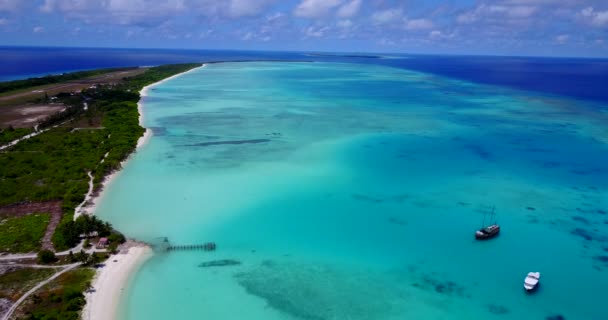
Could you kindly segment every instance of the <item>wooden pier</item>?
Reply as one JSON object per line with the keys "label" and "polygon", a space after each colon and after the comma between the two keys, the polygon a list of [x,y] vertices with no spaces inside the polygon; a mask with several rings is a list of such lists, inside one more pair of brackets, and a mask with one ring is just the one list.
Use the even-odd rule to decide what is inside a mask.
{"label": "wooden pier", "polygon": [[193,251],[197,250],[204,251],[215,251],[217,246],[215,242],[209,242],[202,244],[177,245],[171,244],[166,237],[161,237],[162,241],[158,245],[154,246],[161,251],[168,251],[166,252],[175,251]]}
{"label": "wooden pier", "polygon": [[183,245],[172,245],[167,247],[167,251],[191,251],[195,250],[210,251],[215,251],[216,249],[216,244],[214,243],[205,243],[205,244]]}

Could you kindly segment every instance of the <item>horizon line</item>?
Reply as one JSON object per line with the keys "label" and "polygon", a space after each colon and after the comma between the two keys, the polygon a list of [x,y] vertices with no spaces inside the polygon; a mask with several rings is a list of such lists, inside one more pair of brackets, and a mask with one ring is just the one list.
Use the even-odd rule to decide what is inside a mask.
{"label": "horizon line", "polygon": [[80,49],[135,50],[156,50],[179,51],[222,51],[245,52],[265,52],[288,53],[310,53],[337,54],[363,54],[386,55],[421,56],[441,56],[464,57],[493,57],[516,58],[535,58],[558,59],[574,59],[597,60],[608,60],[608,57],[578,56],[558,55],[554,56],[534,55],[519,55],[491,54],[473,53],[469,54],[463,53],[418,53],[396,52],[360,51],[340,51],[318,50],[308,50],[304,51],[298,50],[286,50],[268,49],[264,50],[258,49],[242,49],[190,48],[170,48],[148,47],[105,47],[83,46],[60,46],[46,45],[42,46],[28,45],[13,45],[1,44],[0,48],[36,48],[59,49]]}

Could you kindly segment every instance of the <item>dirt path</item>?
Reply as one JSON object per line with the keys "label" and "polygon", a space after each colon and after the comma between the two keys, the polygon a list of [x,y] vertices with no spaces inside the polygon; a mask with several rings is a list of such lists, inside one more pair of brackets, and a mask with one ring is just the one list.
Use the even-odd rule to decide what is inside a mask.
{"label": "dirt path", "polygon": [[[82,250],[87,254],[98,253],[104,253],[108,252],[107,249],[99,249],[94,246],[88,249],[84,250],[82,246],[83,242],[80,242],[76,247],[63,251],[55,253],[56,256],[64,256],[69,255],[70,252],[76,253]],[[0,261],[4,262],[9,261],[17,261],[27,259],[37,259],[37,254],[33,253],[31,254],[11,254],[4,256],[0,256]],[[0,266],[7,265],[11,266],[14,265],[9,263],[4,264],[0,263]],[[28,265],[30,264],[25,264]]]}
{"label": "dirt path", "polygon": [[[94,177],[91,173],[90,170],[87,174],[89,178],[89,188],[87,193],[85,196],[84,200],[75,208],[74,215],[74,220],[75,220],[81,215],[85,213],[82,209],[91,199],[94,191]],[[100,160],[103,162],[105,158],[105,156],[104,155],[104,159]],[[106,153],[106,157],[107,155],[109,153]]]}
{"label": "dirt path", "polygon": [[42,269],[58,269],[66,267],[64,265],[58,266],[48,265],[28,264],[27,264],[5,263],[7,264],[0,264],[0,266],[13,267],[27,268]]}
{"label": "dirt path", "polygon": [[72,118],[69,119],[63,122],[48,128],[38,131],[38,125],[35,126],[36,131],[32,133],[12,141],[7,144],[0,146],[0,151],[6,149],[15,145],[22,141],[29,139],[48,131],[63,125],[68,122],[72,120]]}
{"label": "dirt path", "polygon": [[42,249],[51,250],[51,251],[55,251],[52,241],[52,237],[55,231],[55,230],[61,221],[62,214],[60,213],[51,213],[51,215],[50,220],[42,240]]}
{"label": "dirt path", "polygon": [[76,263],[74,264],[68,265],[62,270],[56,273],[52,276],[46,280],[41,282],[33,288],[27,292],[12,305],[4,315],[1,320],[9,320],[11,316],[14,312],[20,305],[24,301],[32,294],[42,287],[58,277],[63,274],[81,265],[81,263]]}

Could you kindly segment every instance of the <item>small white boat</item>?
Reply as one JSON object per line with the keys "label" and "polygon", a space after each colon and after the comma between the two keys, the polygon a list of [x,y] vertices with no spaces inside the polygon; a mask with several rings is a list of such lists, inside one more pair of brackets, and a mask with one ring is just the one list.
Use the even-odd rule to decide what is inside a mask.
{"label": "small white boat", "polygon": [[528,291],[532,291],[537,288],[540,278],[540,272],[529,272],[526,277],[524,283],[524,288]]}

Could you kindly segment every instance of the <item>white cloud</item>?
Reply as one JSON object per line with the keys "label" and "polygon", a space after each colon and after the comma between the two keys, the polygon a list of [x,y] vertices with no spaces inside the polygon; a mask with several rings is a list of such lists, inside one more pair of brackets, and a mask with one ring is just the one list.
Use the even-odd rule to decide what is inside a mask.
{"label": "white cloud", "polygon": [[303,0],[296,8],[294,12],[296,16],[308,18],[317,18],[322,17],[328,15],[331,10],[342,4],[343,0]]}
{"label": "white cloud", "polygon": [[457,32],[454,31],[450,33],[446,33],[441,31],[442,30],[433,30],[429,32],[428,37],[432,40],[444,40],[453,39],[457,36]]}
{"label": "white cloud", "polygon": [[0,26],[7,25],[8,25],[8,20],[4,18],[0,18]]}
{"label": "white cloud", "polygon": [[525,18],[529,17],[534,14],[537,10],[537,8],[533,6],[505,6],[496,5],[492,6],[488,6],[488,12],[493,13],[503,14],[511,18]]}
{"label": "white cloud", "polygon": [[502,4],[498,5],[494,5],[480,4],[472,10],[461,14],[457,16],[457,22],[464,24],[468,24],[473,23],[479,20],[488,19],[498,19],[502,18],[517,19],[523,19],[531,17],[538,11],[538,7],[527,5],[506,5]]}
{"label": "white cloud", "polygon": [[104,23],[112,23],[122,25],[147,25],[156,26],[167,20],[170,16],[186,11],[184,0],[132,0],[128,1],[118,0],[97,1],[93,0],[45,0],[40,10],[47,13],[60,13],[71,19],[79,19],[89,23],[101,22]]}
{"label": "white cloud", "polygon": [[241,39],[245,41],[248,41],[253,39],[254,35],[252,32],[248,32],[244,35],[243,35]]}
{"label": "white cloud", "polygon": [[259,14],[268,6],[274,3],[276,0],[231,0],[228,11],[230,15],[235,17],[250,16],[255,16]]}
{"label": "white cloud", "polygon": [[409,30],[422,30],[431,29],[435,26],[434,25],[432,21],[427,19],[414,19],[406,22],[406,29]]}
{"label": "white cloud", "polygon": [[353,24],[353,22],[351,20],[347,19],[345,20],[341,20],[336,23],[337,26],[341,28],[350,28]]}
{"label": "white cloud", "polygon": [[429,33],[429,37],[432,39],[440,39],[442,35],[442,32],[438,30],[434,30]]}
{"label": "white cloud", "polygon": [[354,0],[350,2],[345,4],[339,8],[338,12],[338,16],[340,17],[347,18],[355,16],[359,11],[362,3],[362,0]]}
{"label": "white cloud", "polygon": [[562,34],[555,37],[555,41],[560,44],[564,44],[565,43],[569,40],[570,36],[567,34]]}
{"label": "white cloud", "polygon": [[457,22],[464,24],[467,24],[472,23],[478,20],[478,16],[474,11],[470,11],[459,15],[457,17]]}
{"label": "white cloud", "polygon": [[168,20],[186,13],[190,13],[215,18],[234,18],[259,15],[269,6],[277,2],[279,0],[227,0],[223,1],[211,0],[83,0],[44,0],[39,10],[48,13],[61,13],[70,18],[75,18],[83,20],[88,23],[98,22],[125,25],[157,26]]}
{"label": "white cloud", "polygon": [[214,30],[212,29],[208,29],[199,33],[198,38],[201,39],[209,38],[214,32]]}
{"label": "white cloud", "polygon": [[40,26],[36,26],[38,27],[34,27],[33,30],[34,33],[40,33],[44,31],[44,28]]}
{"label": "white cloud", "polygon": [[280,12],[266,16],[266,21],[268,22],[272,22],[281,19],[285,17],[285,14]]}
{"label": "white cloud", "polygon": [[0,12],[3,11],[15,11],[19,9],[24,2],[23,0],[0,0]]}
{"label": "white cloud", "polygon": [[376,24],[384,24],[392,22],[397,20],[401,18],[402,16],[402,11],[403,10],[394,8],[395,9],[389,9],[375,12],[372,16],[372,21]]}
{"label": "white cloud", "polygon": [[325,26],[310,26],[304,30],[304,33],[306,37],[323,37],[325,34],[329,29],[329,27]]}
{"label": "white cloud", "polygon": [[379,45],[384,46],[394,46],[396,44],[393,40],[385,38],[383,38],[378,41],[378,43]]}
{"label": "white cloud", "polygon": [[604,11],[597,11],[592,7],[588,7],[584,9],[580,11],[580,13],[586,21],[595,26],[601,27],[604,26],[608,26],[608,10]]}

